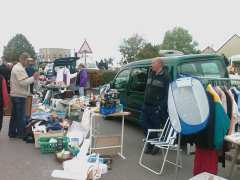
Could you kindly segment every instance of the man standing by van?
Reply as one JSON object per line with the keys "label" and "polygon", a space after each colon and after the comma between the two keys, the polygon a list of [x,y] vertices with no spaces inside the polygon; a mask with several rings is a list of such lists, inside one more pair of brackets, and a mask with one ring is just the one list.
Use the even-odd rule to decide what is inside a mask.
{"label": "man standing by van", "polygon": [[[153,61],[151,66],[151,70],[148,77],[145,92],[144,103],[141,117],[142,127],[143,127],[145,136],[147,136],[148,129],[158,129],[164,125],[168,116],[167,109],[168,90],[169,84],[169,80],[170,80],[167,68],[164,64],[163,60],[159,57],[153,59]],[[158,149],[154,148],[154,146],[149,144],[148,144],[144,152],[150,154],[148,153],[154,154],[158,153]],[[150,138],[156,138],[157,134],[152,133]]]}

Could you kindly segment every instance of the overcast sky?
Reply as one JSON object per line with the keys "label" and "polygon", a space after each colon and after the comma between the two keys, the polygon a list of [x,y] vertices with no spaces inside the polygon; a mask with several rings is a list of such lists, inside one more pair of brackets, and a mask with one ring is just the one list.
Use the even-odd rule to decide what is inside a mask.
{"label": "overcast sky", "polygon": [[2,53],[3,47],[16,33],[23,33],[33,45],[35,49],[42,48],[52,47],[62,48],[79,49],[85,38],[87,39],[94,53],[94,57],[113,57],[120,58],[118,48],[123,38],[126,38],[135,33],[142,35],[146,40],[156,44],[161,43],[165,32],[170,29],[176,26],[181,26],[189,30],[195,40],[200,44],[199,48],[202,49],[208,45],[212,46],[216,49],[235,33],[240,33],[239,12],[240,4],[240,0],[0,0],[0,53]]}

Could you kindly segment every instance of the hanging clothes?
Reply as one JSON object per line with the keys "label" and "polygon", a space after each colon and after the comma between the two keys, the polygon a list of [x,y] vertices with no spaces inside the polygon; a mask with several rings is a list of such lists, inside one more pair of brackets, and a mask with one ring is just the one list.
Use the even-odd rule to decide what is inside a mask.
{"label": "hanging clothes", "polygon": [[70,75],[71,77],[70,70],[66,67],[63,68],[58,70],[57,73],[56,82],[61,84],[62,83],[67,86],[71,85],[70,84]]}
{"label": "hanging clothes", "polygon": [[232,116],[233,106],[232,98],[230,94],[229,93],[228,89],[225,87],[222,88],[222,89],[225,94],[227,102],[227,114],[230,120],[231,120]]}
{"label": "hanging clothes", "polygon": [[215,118],[215,106],[213,96],[208,92],[207,91],[208,103],[209,101],[210,112],[208,120],[208,123],[205,129],[204,129],[195,135],[193,135],[195,140],[194,141],[197,147],[198,146],[199,148],[214,149],[214,136]]}
{"label": "hanging clothes", "polygon": [[228,134],[230,135],[234,133],[235,131],[235,127],[240,121],[239,122],[240,118],[240,115],[238,110],[238,106],[234,98],[234,96],[230,90],[228,91],[230,96],[232,100],[232,117],[230,122],[230,126]]}
{"label": "hanging clothes", "polygon": [[238,111],[240,111],[240,92],[236,87],[232,87],[234,88],[231,88],[231,90],[234,95],[235,100],[238,106]]}
{"label": "hanging clothes", "polygon": [[7,84],[3,76],[1,74],[0,77],[0,132],[2,128],[3,116],[3,109],[7,107],[9,103],[8,95]]}
{"label": "hanging clothes", "polygon": [[216,175],[218,170],[218,166],[217,165],[218,161],[218,157],[217,152],[216,150],[208,149],[202,149],[198,147],[196,147],[195,154],[194,164],[193,173],[195,175],[199,174],[203,172],[207,172]]}
{"label": "hanging clothes", "polygon": [[220,98],[220,99],[222,103],[222,105],[226,113],[227,113],[227,101],[225,93],[223,92],[221,88],[217,86],[216,88],[215,86],[215,89]]}
{"label": "hanging clothes", "polygon": [[222,105],[222,103],[219,96],[218,95],[211,85],[210,84],[207,86],[207,90],[213,97],[215,105],[215,119],[214,136],[214,145],[215,149],[221,149],[221,148],[223,144],[225,134],[226,135],[230,125],[230,121]]}

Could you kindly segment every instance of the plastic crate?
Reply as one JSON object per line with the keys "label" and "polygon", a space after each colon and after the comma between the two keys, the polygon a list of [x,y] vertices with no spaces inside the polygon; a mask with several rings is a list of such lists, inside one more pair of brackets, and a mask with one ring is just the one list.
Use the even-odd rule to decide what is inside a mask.
{"label": "plastic crate", "polygon": [[100,107],[100,113],[104,115],[108,115],[116,112],[116,107],[114,106],[110,107]]}
{"label": "plastic crate", "polygon": [[36,148],[40,148],[39,141],[38,141],[40,137],[52,137],[54,138],[57,137],[55,138],[59,137],[63,137],[64,135],[64,131],[60,130],[61,131],[50,131],[47,133],[45,133],[37,132],[33,130],[34,138],[35,142],[35,146]]}
{"label": "plastic crate", "polygon": [[53,138],[57,140],[57,143],[49,143],[49,140],[54,137],[40,137],[38,140],[38,142],[40,146],[40,152],[43,154],[50,153],[54,153],[58,151],[61,151],[63,149],[67,150],[68,148],[69,138],[64,136],[65,137],[55,137]]}

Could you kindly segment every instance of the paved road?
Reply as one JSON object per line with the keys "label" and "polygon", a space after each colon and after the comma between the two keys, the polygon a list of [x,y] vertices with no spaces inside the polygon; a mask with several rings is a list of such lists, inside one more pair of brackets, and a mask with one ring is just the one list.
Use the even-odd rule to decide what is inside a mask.
{"label": "paved road", "polygon": [[[50,175],[53,169],[61,169],[61,164],[56,162],[53,155],[41,155],[38,149],[34,148],[33,144],[27,144],[20,140],[7,139],[8,120],[5,118],[3,129],[0,135],[0,180],[54,180]],[[142,131],[137,127],[128,123],[127,122],[125,132],[125,154],[128,160],[123,160],[117,157],[114,159],[113,168],[108,174],[103,177],[103,180],[160,180],[158,179],[166,180],[170,180],[174,179],[174,169],[171,165],[167,165],[162,176],[155,175],[140,167],[139,168],[138,161],[140,151],[142,147],[142,137],[143,139]],[[192,176],[193,156],[188,156],[183,153],[183,167],[180,171],[178,180],[187,180]],[[119,130],[121,125],[119,121],[100,120],[100,126],[107,133]],[[147,160],[152,163],[155,168],[158,168],[161,161],[161,155],[155,156],[148,155]],[[219,165],[219,175],[226,176],[229,168],[224,169]],[[239,168],[235,173],[233,180],[239,180],[240,175]],[[170,154],[170,158],[174,158],[174,154]]]}

